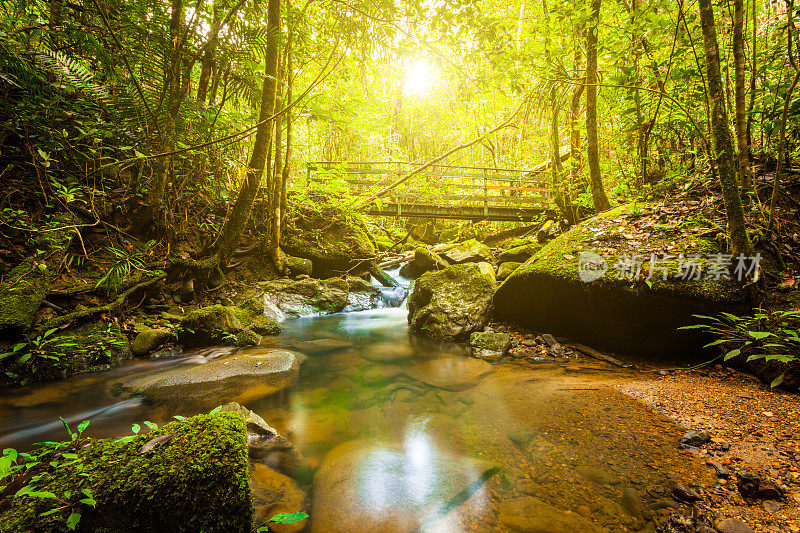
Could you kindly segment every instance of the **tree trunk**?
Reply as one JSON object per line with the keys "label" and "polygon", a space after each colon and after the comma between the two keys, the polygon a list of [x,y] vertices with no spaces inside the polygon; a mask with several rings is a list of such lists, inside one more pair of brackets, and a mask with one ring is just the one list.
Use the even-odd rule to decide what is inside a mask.
{"label": "tree trunk", "polygon": [[725,94],[720,67],[720,60],[712,0],[699,0],[700,14],[706,60],[706,65],[714,147],[719,178],[726,210],[731,251],[734,256],[741,254],[748,256],[752,255],[752,247],[746,232],[746,226],[737,178],[734,146],[729,126],[726,110]]}
{"label": "tree trunk", "polygon": [[280,37],[280,0],[268,0],[268,22],[267,26],[268,38],[265,56],[265,74],[263,85],[261,107],[253,150],[246,172],[246,177],[233,208],[223,228],[217,247],[217,253],[222,264],[227,263],[233,253],[238,240],[242,234],[249,219],[255,199],[260,187],[271,142],[273,121],[267,119],[273,114],[277,84],[278,44]]}
{"label": "tree trunk", "polygon": [[[572,94],[570,106],[570,123],[571,127],[570,136],[570,155],[571,165],[570,173],[571,175],[570,184],[571,196],[579,186],[582,193],[588,185],[581,180],[580,172],[581,164],[581,134],[579,125],[581,106],[581,100],[584,89],[584,83],[582,82],[575,85]],[[577,78],[583,78],[581,70],[582,66],[581,62],[582,58],[581,47],[576,44],[574,52],[574,76]],[[577,36],[583,33],[582,28],[577,28]]]}
{"label": "tree trunk", "polygon": [[[174,152],[176,141],[176,130],[179,112],[182,100],[181,71],[181,29],[184,23],[184,13],[183,0],[172,0],[171,5],[170,28],[170,40],[171,46],[164,75],[165,79],[167,98],[167,110],[164,129],[164,140],[162,147],[164,152]],[[136,224],[142,229],[152,225],[160,226],[164,224],[162,208],[168,184],[174,176],[174,157],[170,155],[158,159],[153,172],[154,180],[150,188],[145,208],[141,211]]]}
{"label": "tree trunk", "polygon": [[742,188],[745,193],[752,187],[752,181],[750,176],[749,153],[747,134],[747,128],[745,82],[745,56],[743,28],[744,24],[744,0],[734,0],[733,52],[734,58],[735,82],[735,102],[736,134],[738,153],[739,176]]}
{"label": "tree trunk", "polygon": [[589,169],[591,190],[595,211],[600,212],[610,209],[610,204],[603,187],[600,169],[597,118],[597,47],[601,0],[591,0],[591,16],[587,30],[586,98],[587,156]]}
{"label": "tree trunk", "polygon": [[772,230],[775,226],[778,206],[776,202],[780,186],[780,181],[782,174],[786,156],[786,134],[787,122],[792,94],[796,86],[800,80],[800,68],[794,56],[793,49],[794,45],[793,40],[793,31],[794,26],[793,17],[794,11],[793,0],[786,0],[788,17],[787,24],[787,53],[789,61],[795,72],[793,79],[784,96],[784,103],[782,111],[778,145],[777,150],[777,161],[773,184],[770,206],[770,214],[768,227]]}

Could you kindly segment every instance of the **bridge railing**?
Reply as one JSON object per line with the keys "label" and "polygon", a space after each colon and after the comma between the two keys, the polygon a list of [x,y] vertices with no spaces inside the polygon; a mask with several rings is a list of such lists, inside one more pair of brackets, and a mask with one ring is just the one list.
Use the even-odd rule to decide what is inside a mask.
{"label": "bridge railing", "polygon": [[[390,191],[383,197],[382,202],[408,206],[434,206],[444,208],[483,208],[484,212],[491,208],[550,209],[553,204],[553,190],[549,171],[532,172],[527,170],[486,167],[470,167],[436,164],[425,169]],[[423,163],[392,162],[386,161],[359,162],[332,161],[328,162],[308,162],[307,167],[307,183],[345,183],[351,196],[367,196],[373,194],[416,168],[422,167]]]}

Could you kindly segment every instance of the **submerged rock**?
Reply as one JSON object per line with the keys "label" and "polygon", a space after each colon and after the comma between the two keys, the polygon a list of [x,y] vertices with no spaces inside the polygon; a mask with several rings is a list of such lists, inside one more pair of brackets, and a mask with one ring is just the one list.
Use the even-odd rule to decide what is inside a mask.
{"label": "submerged rock", "polygon": [[434,387],[450,390],[461,391],[476,386],[482,378],[495,371],[491,364],[477,359],[454,357],[446,357],[422,362],[408,368],[404,371],[408,376],[418,381]]}
{"label": "submerged rock", "polygon": [[220,411],[237,413],[243,417],[246,423],[247,431],[248,451],[251,462],[265,466],[304,484],[310,482],[313,472],[308,462],[292,443],[267,424],[262,417],[238,403],[230,402],[220,408]]}
{"label": "submerged rock", "polygon": [[[35,486],[37,491],[53,492],[59,497],[65,497],[65,491],[82,498],[81,489],[91,488],[97,506],[80,505],[80,531],[216,531],[247,532],[251,530],[253,514],[248,476],[248,460],[245,421],[233,413],[217,413],[212,415],[201,415],[170,423],[128,441],[117,439],[96,439],[74,452],[80,458],[70,466],[54,469]],[[54,508],[54,499],[20,496],[5,500],[8,506],[0,511],[0,532],[39,531],[67,531],[65,521],[68,513],[42,514]],[[138,453],[144,444],[156,437],[174,435],[171,439],[146,454]]]}
{"label": "submerged rock", "polygon": [[474,239],[470,239],[448,250],[442,252],[441,256],[452,264],[474,263],[481,262],[486,262],[491,264],[495,264],[495,258],[489,247],[482,243]]}
{"label": "submerged rock", "polygon": [[[350,441],[336,447],[325,456],[314,478],[314,496],[311,514],[312,519],[311,532],[322,533],[404,533],[420,530],[429,531],[442,530],[442,521],[456,518],[463,513],[489,513],[487,502],[472,493],[482,489],[474,484],[491,469],[491,465],[469,457],[428,457],[423,465],[417,465],[409,451],[397,445],[362,441]],[[467,499],[444,516],[438,516],[436,512],[466,490]]]}
{"label": "submerged rock", "polygon": [[[707,273],[709,255],[721,252],[718,243],[707,238],[657,228],[648,214],[657,212],[658,207],[635,210],[628,204],[606,212],[582,223],[548,243],[526,264],[514,271],[499,287],[494,297],[495,314],[498,319],[567,337],[601,350],[623,354],[656,356],[699,352],[708,341],[699,330],[676,330],[697,321],[693,314],[713,315],[722,311],[739,312],[747,308],[745,294],[737,282],[724,279],[677,279],[677,260],[654,267],[654,275],[648,280],[650,253],[668,253],[675,259],[680,253],[699,255],[703,276]],[[632,262],[631,277],[636,277],[635,253],[641,263],[639,279],[627,279],[626,260]],[[581,253],[588,251],[597,252],[592,257]],[[597,268],[585,270],[589,263]]]}
{"label": "submerged rock", "polygon": [[491,310],[491,301],[495,286],[494,280],[481,266],[474,264],[452,265],[445,270],[423,274],[415,284],[408,303],[409,310],[408,319],[412,330],[434,338],[462,340],[467,338],[474,331],[480,330],[487,324]]}
{"label": "submerged rock", "polygon": [[265,303],[266,313],[276,320],[281,320],[286,316],[311,316],[348,311],[364,310],[376,307],[380,299],[380,290],[360,278],[349,277],[345,278],[332,278],[325,280],[320,280],[309,278],[297,280],[276,280],[259,284]]}
{"label": "submerged rock", "polygon": [[502,502],[499,509],[499,520],[501,524],[513,532],[526,533],[594,533],[599,531],[589,520],[576,513],[562,511],[542,501],[532,497],[523,497]]}
{"label": "submerged rock", "polygon": [[[267,524],[270,518],[280,513],[292,513],[305,511],[306,495],[298,486],[294,480],[262,464],[257,463],[250,466],[250,484],[256,520],[262,524]],[[269,524],[269,531],[277,533],[295,533],[301,531],[307,524],[308,518],[292,524]]]}

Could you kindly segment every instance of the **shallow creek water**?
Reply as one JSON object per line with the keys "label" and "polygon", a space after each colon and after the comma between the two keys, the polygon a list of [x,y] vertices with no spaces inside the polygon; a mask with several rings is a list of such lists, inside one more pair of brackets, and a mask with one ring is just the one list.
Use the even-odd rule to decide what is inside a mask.
{"label": "shallow creek water", "polygon": [[[25,448],[33,442],[65,438],[59,415],[72,423],[90,419],[89,436],[105,437],[129,434],[132,423],[148,420],[161,424],[178,414],[190,415],[230,401],[241,401],[296,445],[316,469],[322,464],[325,476],[317,475],[310,509],[313,531],[578,531],[572,518],[587,517],[597,531],[653,531],[652,517],[675,505],[668,497],[671,481],[709,483],[708,473],[698,461],[678,451],[676,444],[682,431],[671,422],[613,389],[614,383],[637,378],[635,373],[602,365],[572,362],[563,364],[516,362],[492,365],[470,358],[463,346],[433,342],[408,332],[405,308],[383,309],[285,321],[286,331],[268,347],[294,350],[307,355],[297,382],[281,392],[265,395],[235,385],[189,404],[175,397],[165,405],[148,405],[119,391],[117,384],[136,375],[200,363],[232,351],[226,348],[194,351],[177,360],[149,361],[137,360],[108,372],[78,376],[60,382],[0,393],[0,447]],[[519,522],[552,524],[544,529],[522,529]],[[263,352],[265,346],[241,350]]]}

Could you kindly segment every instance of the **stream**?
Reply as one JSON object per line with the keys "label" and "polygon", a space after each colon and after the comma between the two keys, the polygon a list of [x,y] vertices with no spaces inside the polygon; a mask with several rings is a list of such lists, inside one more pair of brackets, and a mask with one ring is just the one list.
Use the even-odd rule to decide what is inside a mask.
{"label": "stream", "polygon": [[[135,376],[195,364],[234,352],[229,348],[196,349],[175,360],[133,360],[108,372],[79,375],[63,381],[0,392],[0,447],[24,449],[36,442],[66,438],[60,416],[72,426],[83,420],[92,420],[86,435],[97,438],[131,434],[131,425],[147,420],[161,425],[176,415],[191,415],[233,400],[248,406],[293,443],[315,468],[323,466],[315,481],[311,510],[312,531],[594,531],[580,528],[592,522],[597,531],[654,531],[652,519],[677,504],[668,496],[672,482],[709,484],[709,474],[700,462],[676,448],[682,428],[613,388],[615,384],[638,378],[636,372],[585,361],[560,363],[516,361],[493,365],[470,357],[466,346],[437,342],[409,333],[405,307],[387,307],[365,311],[286,320],[284,334],[270,340],[269,348],[291,349],[306,355],[298,381],[284,391],[265,395],[233,387],[184,405],[179,398],[162,405],[150,405],[120,392],[118,384]],[[264,351],[264,345],[239,351]]]}

